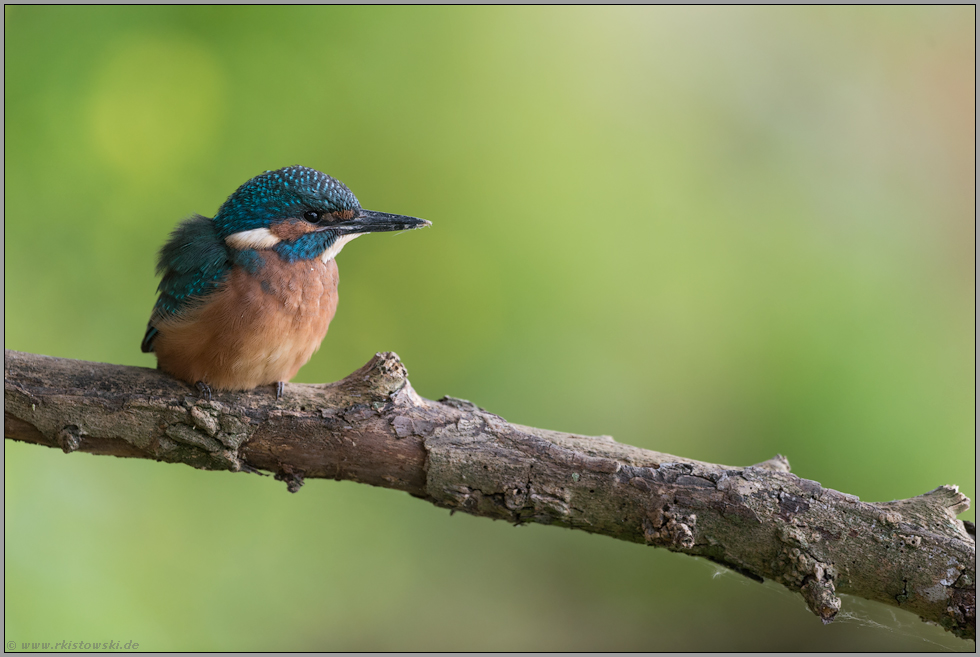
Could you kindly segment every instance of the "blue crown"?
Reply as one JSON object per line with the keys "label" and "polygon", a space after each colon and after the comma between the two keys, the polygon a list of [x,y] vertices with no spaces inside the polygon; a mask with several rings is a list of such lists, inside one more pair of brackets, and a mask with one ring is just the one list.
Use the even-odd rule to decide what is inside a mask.
{"label": "blue crown", "polygon": [[292,166],[273,171],[268,171],[253,178],[242,185],[222,204],[213,220],[219,235],[223,238],[236,232],[267,227],[274,221],[290,217],[300,217],[307,209],[330,213],[346,210],[356,212],[360,209],[360,203],[348,187],[338,180],[314,169],[301,166]]}

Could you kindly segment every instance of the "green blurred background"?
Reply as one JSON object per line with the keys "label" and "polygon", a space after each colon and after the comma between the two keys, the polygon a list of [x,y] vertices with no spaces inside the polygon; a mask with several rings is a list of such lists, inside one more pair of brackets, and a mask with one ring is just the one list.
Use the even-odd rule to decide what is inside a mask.
{"label": "green blurred background", "polygon": [[[5,347],[50,355],[154,367],[138,347],[155,295],[155,253],[177,221],[197,211],[210,216],[237,185],[266,169],[301,163],[343,179],[367,208],[430,218],[431,230],[359,239],[340,255],[341,304],[323,347],[295,380],[317,382],[338,380],[384,349],[399,353],[420,395],[465,397],[513,422],[587,434],[611,434],[621,442],[704,460],[745,466],[784,453],[797,474],[870,501],[910,497],[952,482],[974,498],[975,8],[353,8],[9,7],[5,7]],[[698,559],[542,525],[519,528],[437,509],[401,493],[343,482],[310,481],[297,496],[269,478],[54,451],[5,441],[5,641],[132,640],[151,650],[974,650],[966,643],[899,610],[848,598],[840,620],[824,628],[796,596],[773,584],[758,585]]]}

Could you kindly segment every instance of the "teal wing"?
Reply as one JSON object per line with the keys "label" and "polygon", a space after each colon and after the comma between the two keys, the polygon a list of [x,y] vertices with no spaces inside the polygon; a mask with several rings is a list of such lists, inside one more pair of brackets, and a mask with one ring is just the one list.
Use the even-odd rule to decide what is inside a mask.
{"label": "teal wing", "polygon": [[231,254],[219,236],[211,219],[196,214],[178,225],[160,251],[157,272],[163,276],[158,288],[159,296],[152,313],[141,346],[143,352],[153,352],[153,342],[158,332],[156,325],[162,320],[179,315],[214,292],[227,276],[232,267]]}

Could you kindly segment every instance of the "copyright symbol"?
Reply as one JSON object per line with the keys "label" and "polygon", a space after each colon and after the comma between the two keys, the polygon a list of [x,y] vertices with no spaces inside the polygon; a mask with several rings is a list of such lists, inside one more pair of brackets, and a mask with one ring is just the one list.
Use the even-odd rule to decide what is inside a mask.
{"label": "copyright symbol", "polygon": [[7,641],[5,645],[7,651],[13,651],[16,647],[16,642],[12,641]]}

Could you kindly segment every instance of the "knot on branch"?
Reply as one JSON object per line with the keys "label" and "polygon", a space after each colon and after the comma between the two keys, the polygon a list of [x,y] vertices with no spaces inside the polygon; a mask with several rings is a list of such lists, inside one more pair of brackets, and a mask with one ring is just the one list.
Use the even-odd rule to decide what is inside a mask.
{"label": "knot on branch", "polygon": [[[696,525],[697,517],[694,513],[686,515],[668,510],[651,509],[643,522],[645,540],[648,544],[680,549],[680,548],[689,549],[695,546],[695,538],[693,529]],[[661,523],[658,527],[657,522]]]}
{"label": "knot on branch", "polygon": [[461,411],[474,413],[487,411],[468,400],[449,396],[445,396],[438,400],[438,401]]}
{"label": "knot on branch", "polygon": [[784,472],[789,473],[791,470],[790,464],[787,458],[781,454],[777,454],[769,460],[750,466],[756,468],[760,468],[772,471]]}
{"label": "knot on branch", "polygon": [[802,595],[810,610],[821,618],[823,624],[828,624],[834,620],[841,607],[841,600],[836,596],[835,588],[832,581],[828,579],[821,579],[814,575],[805,577],[804,583],[800,590]]}
{"label": "knot on branch", "polygon": [[238,450],[253,430],[247,418],[237,414],[235,407],[213,400],[196,399],[187,397],[181,406],[172,405],[167,407],[168,424],[162,425],[165,434],[156,441],[156,446],[152,451],[164,460],[184,462],[190,457],[204,469],[240,471],[243,466]]}
{"label": "knot on branch", "polygon": [[[334,388],[352,403],[385,402],[408,384],[408,371],[395,352],[378,352],[369,362],[337,383],[325,385],[321,388]],[[341,404],[345,406],[353,404]]]}
{"label": "knot on branch", "polygon": [[77,425],[72,424],[64,427],[56,434],[57,441],[64,453],[68,454],[78,450],[81,444],[83,432]]}
{"label": "knot on branch", "polygon": [[954,624],[949,629],[958,636],[970,639],[974,634],[976,619],[976,601],[975,588],[953,588],[950,604],[945,611]]}
{"label": "knot on branch", "polygon": [[897,526],[903,523],[911,524],[922,528],[926,528],[945,534],[951,529],[958,535],[965,538],[972,538],[963,522],[956,517],[970,508],[970,499],[961,493],[956,485],[943,485],[931,491],[909,499],[879,503],[875,505],[882,511],[881,521]]}
{"label": "knot on branch", "polygon": [[282,481],[286,483],[288,492],[296,494],[305,482],[303,474],[287,464],[283,464],[278,472],[274,475],[274,479],[278,481]]}
{"label": "knot on branch", "polygon": [[811,545],[800,528],[787,525],[781,527],[778,534],[783,546],[774,564],[778,575],[776,580],[791,588],[798,588],[810,610],[826,624],[834,620],[841,607],[841,601],[837,596],[834,582],[837,572],[832,564],[824,563],[815,557],[810,551]]}

